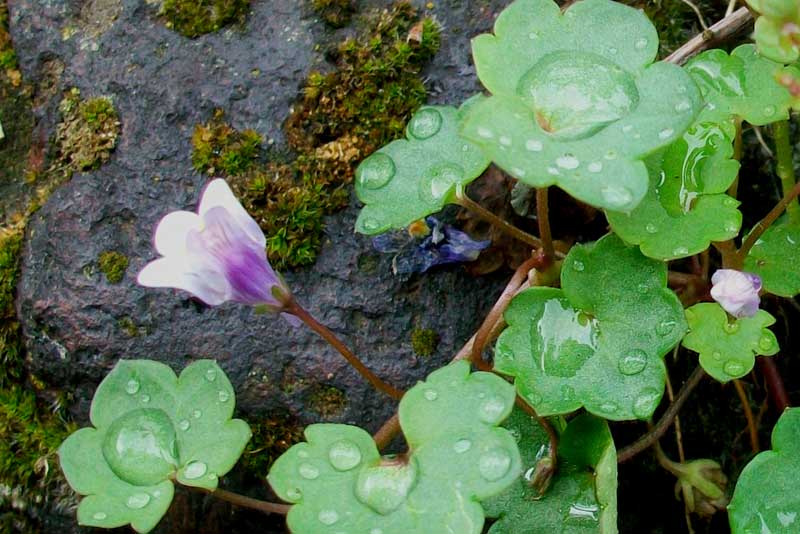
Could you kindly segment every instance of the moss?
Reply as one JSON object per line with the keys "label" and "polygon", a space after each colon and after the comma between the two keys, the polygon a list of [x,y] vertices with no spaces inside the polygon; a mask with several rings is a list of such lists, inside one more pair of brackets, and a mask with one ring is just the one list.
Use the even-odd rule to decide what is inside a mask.
{"label": "moss", "polygon": [[192,38],[205,34],[217,31],[227,24],[239,21],[243,21],[250,7],[250,0],[164,0],[160,12],[167,22],[167,26],[187,37]]}
{"label": "moss", "polygon": [[0,68],[7,69],[17,69],[17,61],[12,42],[8,29],[8,8],[5,1],[0,4]]}
{"label": "moss", "polygon": [[241,457],[240,464],[246,473],[260,479],[265,479],[273,462],[292,445],[302,440],[303,428],[295,418],[288,414],[274,413],[254,421],[254,417],[249,419],[252,437]]}
{"label": "moss", "polygon": [[106,97],[99,97],[86,100],[82,99],[78,89],[74,88],[66,92],[59,106],[61,121],[57,128],[56,135],[60,162],[70,171],[83,171],[95,169],[108,160],[116,144],[120,131],[120,123],[116,112],[110,99]]}
{"label": "moss", "polygon": [[99,255],[97,262],[99,270],[104,274],[109,283],[116,284],[121,282],[128,267],[129,263],[128,257],[118,251],[105,251]]}
{"label": "moss", "polygon": [[263,138],[255,131],[250,129],[239,132],[224,122],[224,111],[216,110],[213,118],[209,123],[196,126],[192,137],[193,150],[192,161],[196,171],[210,175],[224,174],[230,176],[241,174],[253,168],[258,162],[260,151],[260,146],[263,142]]}
{"label": "moss", "polygon": [[355,10],[355,6],[352,0],[312,0],[312,7],[328,25],[335,28],[339,28],[348,24]]}
{"label": "moss", "polygon": [[309,409],[318,414],[321,418],[326,419],[334,418],[342,415],[346,407],[347,403],[346,395],[340,390],[332,386],[317,384],[312,388],[308,398],[307,405]]}
{"label": "moss", "polygon": [[130,338],[137,337],[141,334],[140,329],[131,317],[127,317],[120,318],[117,322],[117,326],[127,334]]}
{"label": "moss", "polygon": [[434,354],[438,346],[439,340],[439,336],[437,332],[431,329],[425,328],[415,328],[411,334],[411,340],[412,348],[415,354],[422,357],[427,357]]}

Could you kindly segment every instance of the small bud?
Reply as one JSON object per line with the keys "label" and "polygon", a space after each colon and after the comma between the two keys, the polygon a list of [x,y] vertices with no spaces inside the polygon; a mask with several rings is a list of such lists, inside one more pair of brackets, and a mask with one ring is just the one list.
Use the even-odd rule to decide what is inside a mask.
{"label": "small bud", "polygon": [[715,272],[711,279],[713,286],[710,292],[713,299],[723,307],[728,313],[737,318],[748,317],[755,315],[759,308],[760,301],[759,292],[762,286],[761,279],[757,275],[730,269],[720,269]]}
{"label": "small bud", "polygon": [[729,501],[726,491],[727,483],[727,478],[717,462],[707,459],[700,459],[676,465],[679,472],[675,490],[677,498],[679,492],[682,492],[685,501],[689,510],[701,516],[708,517],[721,510],[725,509]]}

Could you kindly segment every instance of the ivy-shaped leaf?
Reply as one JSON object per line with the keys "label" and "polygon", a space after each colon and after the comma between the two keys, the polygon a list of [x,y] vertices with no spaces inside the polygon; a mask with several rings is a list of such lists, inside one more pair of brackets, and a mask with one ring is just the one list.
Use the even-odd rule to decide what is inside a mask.
{"label": "ivy-shaped leaf", "polygon": [[750,461],[740,474],[731,502],[727,507],[732,534],[795,534],[800,527],[800,452],[798,445],[800,441],[800,408],[790,408],[784,412],[774,427],[772,435],[772,450],[762,452]]}
{"label": "ivy-shaped leaf", "polygon": [[663,355],[679,342],[686,330],[683,309],[675,294],[666,287],[667,269],[664,263],[645,258],[636,247],[627,246],[613,233],[592,244],[574,246],[565,259],[561,275],[561,289],[535,287],[522,292],[513,299],[505,314],[508,326],[496,343],[495,370],[514,376],[517,390],[541,415],[565,414],[584,407],[592,413],[611,420],[648,419],[662,398],[665,381]]}
{"label": "ivy-shaped leaf", "polygon": [[493,161],[517,179],[533,187],[558,186],[575,197],[594,206],[624,212],[634,209],[646,194],[649,176],[641,159],[680,137],[691,123],[700,107],[700,95],[690,77],[679,67],[666,63],[653,63],[659,46],[655,28],[641,11],[609,0],[582,0],[571,5],[563,14],[552,0],[516,0],[498,16],[493,33],[473,39],[473,53],[479,78],[493,96],[478,101],[467,110],[461,130],[464,136],[483,147]]}
{"label": "ivy-shaped leaf", "polygon": [[517,479],[521,471],[521,460],[515,440],[509,431],[497,426],[512,412],[515,396],[513,387],[497,376],[482,372],[470,374],[468,363],[460,361],[438,370],[406,393],[400,404],[400,422],[410,447],[408,454],[381,458],[371,437],[361,429],[345,425],[315,424],[305,429],[306,442],[294,445],[273,464],[267,479],[281,499],[294,504],[287,517],[289,528],[296,534],[328,534],[348,532],[395,534],[415,532],[449,532],[462,534],[481,533],[485,515],[479,501],[500,493]]}
{"label": "ivy-shaped leaf", "polygon": [[755,25],[754,38],[760,53],[776,62],[787,63],[795,62],[800,56],[800,43],[797,38],[800,34],[800,10],[795,0],[746,0],[751,7],[762,15],[757,18]]}
{"label": "ivy-shaped leaf", "polygon": [[764,290],[773,294],[784,297],[792,297],[800,293],[800,244],[800,221],[795,221],[787,216],[767,229],[750,250],[744,264],[744,269],[761,277]]}
{"label": "ivy-shaped leaf", "polygon": [[167,365],[147,360],[121,360],[99,385],[92,402],[90,418],[94,428],[83,428],[68,437],[58,450],[61,467],[71,487],[84,497],[78,509],[78,524],[112,529],[129,523],[137,532],[149,532],[166,512],[173,497],[172,476],[182,484],[214,490],[217,486],[218,478],[228,472],[237,461],[251,435],[248,425],[242,420],[232,419],[235,401],[232,387],[224,373],[213,360],[195,361],[184,369],[179,379]]}
{"label": "ivy-shaped leaf", "polygon": [[777,80],[783,72],[797,76],[800,72],[795,67],[785,67],[758,54],[754,45],[744,44],[733,50],[730,55],[719,49],[713,49],[700,54],[688,62],[686,68],[700,88],[708,106],[702,115],[703,119],[723,124],[730,130],[733,118],[738,117],[754,125],[764,125],[788,118],[793,99],[787,88],[781,85]]}
{"label": "ivy-shaped leaf", "polygon": [[752,370],[755,362],[755,355],[771,356],[778,352],[780,346],[775,336],[767,327],[775,323],[775,317],[763,310],[758,310],[755,316],[729,320],[728,315],[718,303],[700,303],[688,308],[685,312],[690,332],[683,338],[682,345],[687,348],[700,354],[700,363],[705,371],[717,380],[724,383],[744,376]]}
{"label": "ivy-shaped leaf", "polygon": [[734,159],[732,141],[721,127],[712,122],[697,123],[682,137],[662,152],[648,158],[650,173],[650,187],[643,201],[630,214],[607,211],[607,218],[613,230],[627,242],[639,245],[642,252],[649,257],[662,260],[671,260],[696,254],[708,248],[711,241],[725,241],[738,235],[743,217],[737,208],[740,202],[724,194],[737,176],[739,163]]}
{"label": "ivy-shaped leaf", "polygon": [[459,136],[456,128],[463,112],[474,101],[467,101],[459,110],[449,106],[424,106],[417,111],[409,122],[406,131],[406,139],[394,141],[383,147],[364,160],[355,171],[355,186],[357,195],[365,205],[356,221],[356,231],[369,235],[381,233],[389,229],[401,229],[416,221],[441,210],[445,205],[454,201],[456,194],[485,170],[489,163],[479,147]]}
{"label": "ivy-shaped leaf", "polygon": [[606,422],[589,414],[582,414],[570,421],[559,440],[559,468],[543,498],[531,487],[530,479],[540,458],[549,445],[548,437],[537,422],[519,410],[515,410],[503,425],[519,437],[518,443],[522,457],[524,472],[511,487],[501,494],[482,503],[488,516],[499,518],[489,530],[489,534],[548,534],[561,533],[580,534],[617,532],[617,467],[616,452],[611,434]]}

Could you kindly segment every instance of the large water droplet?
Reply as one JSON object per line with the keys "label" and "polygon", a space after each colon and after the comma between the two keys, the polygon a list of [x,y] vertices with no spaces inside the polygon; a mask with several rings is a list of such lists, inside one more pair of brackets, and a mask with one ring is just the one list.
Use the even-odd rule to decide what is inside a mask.
{"label": "large water droplet", "polygon": [[601,188],[601,194],[607,203],[615,207],[623,207],[627,205],[632,201],[633,197],[632,193],[628,189],[623,186],[613,185],[608,185]]}
{"label": "large water droplet", "polygon": [[640,419],[646,419],[650,417],[655,409],[660,399],[660,392],[652,388],[644,388],[634,402],[632,408],[633,414]]}
{"label": "large water droplet", "polygon": [[677,324],[675,321],[666,320],[659,323],[656,327],[656,334],[662,337],[669,335],[674,329]]}
{"label": "large water droplet", "polygon": [[363,219],[359,219],[360,224],[366,233],[371,233],[369,234],[375,233],[381,229],[381,222],[373,218],[365,218]]}
{"label": "large water droplet", "polygon": [[572,265],[573,269],[576,271],[580,272],[584,271],[585,267],[585,265],[582,261],[576,260],[575,260]]}
{"label": "large water droplet", "polygon": [[368,506],[378,513],[384,515],[391,513],[404,503],[408,495],[416,484],[418,468],[415,460],[412,456],[407,464],[399,460],[395,461],[384,460],[383,465],[361,470],[357,479],[355,493],[360,502]]}
{"label": "large water droplet", "polygon": [[335,524],[339,520],[339,516],[336,511],[332,510],[325,509],[320,511],[318,515],[319,521],[325,525],[329,526]]}
{"label": "large water droplet", "polygon": [[165,480],[178,464],[178,455],[175,430],[170,419],[162,410],[145,408],[129,412],[113,422],[106,433],[102,448],[103,455],[112,471],[121,479],[134,485],[143,486],[153,485]]}
{"label": "large water droplet", "polygon": [[668,138],[674,134],[674,130],[671,128],[666,128],[662,130],[661,130],[658,135],[659,139],[664,140],[668,139]]}
{"label": "large water droplet", "polygon": [[438,392],[434,389],[426,389],[423,394],[426,399],[430,401],[435,401],[438,397]]}
{"label": "large water droplet", "polygon": [[132,395],[137,393],[140,388],[140,384],[138,380],[131,378],[126,384],[125,389],[127,393]]}
{"label": "large water droplet", "polygon": [[575,503],[570,506],[568,513],[570,518],[576,520],[586,520],[597,521],[599,508],[596,504],[579,503]]}
{"label": "large water droplet", "polygon": [[652,223],[647,223],[645,227],[646,232],[650,234],[656,234],[658,230],[656,225]]}
{"label": "large water droplet", "polygon": [[723,371],[727,374],[733,377],[737,377],[742,376],[745,371],[745,368],[743,364],[735,360],[729,360],[723,364]]}
{"label": "large water droplet", "polygon": [[126,502],[126,507],[133,509],[140,509],[145,507],[150,502],[151,498],[149,494],[141,492],[137,492],[129,496]]}
{"label": "large water droplet", "polygon": [[765,335],[760,338],[759,343],[759,348],[764,351],[769,351],[774,348],[774,344],[772,339],[769,335]]}
{"label": "large water droplet", "polygon": [[539,152],[543,150],[543,143],[540,141],[532,139],[526,141],[525,147],[528,151],[535,152]]}
{"label": "large water droplet", "polygon": [[205,463],[197,461],[191,461],[184,469],[184,477],[190,480],[197,479],[203,476],[207,471],[207,466]]}
{"label": "large water droplet", "polygon": [[390,182],[395,175],[396,171],[395,163],[389,155],[380,152],[376,152],[370,156],[360,164],[356,171],[356,180],[358,184],[365,188],[374,190],[382,188]]}
{"label": "large water droplet", "polygon": [[220,390],[218,393],[218,400],[223,403],[228,401],[230,398],[230,394],[226,391]]}
{"label": "large water droplet", "polygon": [[311,480],[318,478],[320,473],[318,468],[311,464],[307,463],[303,463],[299,465],[298,470],[300,476],[306,479]]}
{"label": "large water droplet", "polygon": [[332,445],[329,451],[329,461],[334,468],[339,471],[347,471],[352,469],[361,463],[362,455],[360,449],[356,444],[349,440],[340,440]]}
{"label": "large water droplet", "polygon": [[557,166],[568,170],[572,170],[578,168],[580,164],[579,160],[571,154],[565,154],[562,156],[557,158],[555,162]]}
{"label": "large water droplet", "polygon": [[216,370],[212,368],[213,369],[208,369],[205,374],[206,379],[211,382],[215,380],[217,375],[217,371]]}
{"label": "large water droplet", "polygon": [[469,450],[472,446],[472,442],[468,439],[459,439],[454,443],[453,448],[456,453],[463,453]]}
{"label": "large water droplet", "polygon": [[420,198],[424,201],[437,203],[443,201],[463,177],[463,172],[459,167],[448,164],[435,166],[427,171],[427,175],[420,181],[419,188]]}
{"label": "large water droplet", "polygon": [[481,404],[478,415],[481,420],[486,423],[493,424],[499,423],[506,408],[506,404],[498,397],[492,397]]}
{"label": "large water droplet", "polygon": [[507,474],[511,466],[512,459],[508,452],[504,449],[500,448],[496,448],[488,451],[480,456],[478,466],[481,476],[488,481],[492,482],[500,479]]}
{"label": "large water droplet", "polygon": [[102,512],[97,512],[92,515],[93,519],[100,521],[104,520],[108,517],[106,513]]}
{"label": "large water droplet", "polygon": [[647,365],[647,356],[645,352],[637,349],[638,350],[633,350],[619,359],[618,366],[619,371],[623,374],[631,376],[641,373]]}
{"label": "large water droplet", "polygon": [[690,252],[689,251],[687,247],[676,247],[673,251],[673,256],[682,256],[686,255]]}
{"label": "large water droplet", "polygon": [[433,108],[423,108],[414,115],[411,120],[408,127],[408,131],[410,135],[418,139],[423,140],[431,137],[438,133],[441,128],[443,121],[441,113],[437,110]]}

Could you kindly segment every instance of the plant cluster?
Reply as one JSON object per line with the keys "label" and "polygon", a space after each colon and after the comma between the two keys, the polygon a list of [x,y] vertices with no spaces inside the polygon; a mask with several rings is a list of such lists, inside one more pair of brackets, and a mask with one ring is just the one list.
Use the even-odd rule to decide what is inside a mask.
{"label": "plant cluster", "polygon": [[250,0],[163,0],[159,13],[165,18],[168,26],[186,37],[195,38],[201,35],[217,31],[224,26],[234,22],[243,21],[250,7]]}
{"label": "plant cluster", "polygon": [[[128,524],[141,533],[153,529],[169,507],[176,483],[264,513],[283,514],[291,531],[308,534],[442,532],[481,534],[489,517],[489,533],[617,531],[617,465],[652,447],[659,464],[673,475],[688,512],[709,516],[726,507],[733,533],[797,531],[799,410],[789,408],[784,384],[772,358],[780,349],[772,315],[761,307],[762,293],[793,299],[800,291],[796,266],[800,247],[800,187],[794,176],[788,119],[798,100],[786,80],[800,77],[797,67],[750,44],[699,53],[683,66],[671,60],[656,61],[659,44],[654,26],[642,12],[610,0],[581,0],[562,10],[552,0],[515,0],[497,17],[493,31],[471,41],[477,73],[486,90],[458,106],[421,106],[405,125],[404,138],[390,141],[361,162],[355,173],[355,191],[364,205],[355,224],[356,232],[375,236],[376,247],[395,253],[395,271],[424,271],[437,264],[472,260],[485,246],[431,216],[450,204],[457,204],[527,246],[528,254],[474,336],[449,363],[406,391],[385,381],[301,305],[268,260],[269,238],[222,178],[209,182],[195,212],[175,211],[163,217],[153,241],[158,255],[136,277],[143,287],[183,289],[211,306],[233,302],[278,315],[292,327],[308,326],[328,343],[377,390],[398,403],[398,413],[373,435],[353,425],[314,424],[270,466],[266,478],[281,503],[251,499],[219,488],[220,480],[237,462],[253,432],[244,421],[234,418],[234,390],[221,368],[208,359],[191,363],[178,376],[165,365],[145,360],[121,360],[97,389],[90,412],[91,426],[73,433],[59,448],[62,469],[74,490],[84,496],[77,511],[80,524],[110,528]],[[758,452],[758,432],[741,379],[753,371],[758,356],[780,420],[773,430],[773,450],[759,454],[744,468],[728,505],[728,477],[713,458],[671,460],[658,444],[694,388],[704,379],[733,383],[742,398],[754,452]],[[783,198],[745,233],[739,191],[743,130],[769,126]],[[521,188],[534,190],[538,236],[516,227],[470,198],[468,187],[493,163]],[[260,139],[220,124],[198,127],[195,144],[221,140],[195,153],[198,167],[252,173]],[[550,185],[606,215],[610,232],[593,242],[554,242],[548,205]],[[299,110],[290,123],[294,147],[341,141],[346,132],[370,135],[368,143],[385,141],[352,110],[339,125],[321,121],[322,108]],[[371,97],[369,105],[384,105],[387,86],[330,87],[321,74],[307,89],[307,99],[321,105],[354,92]],[[346,44],[339,53],[357,55],[359,68],[380,70],[369,54],[392,58],[414,53],[393,35],[356,51]],[[699,363],[676,396],[668,386],[666,354],[681,351]],[[608,422],[639,420],[652,425],[640,439],[617,450]],[[343,392],[320,390],[320,399],[347,402]],[[666,389],[671,403],[655,422]],[[746,10],[719,23],[748,20]],[[768,18],[771,3],[757,7]]]}
{"label": "plant cluster", "polygon": [[56,141],[59,152],[59,159],[66,169],[67,173],[84,171],[96,169],[108,160],[116,145],[120,132],[120,122],[110,97],[97,97],[89,99],[82,99],[80,90],[73,88],[67,91],[59,106],[62,119],[56,131]]}

